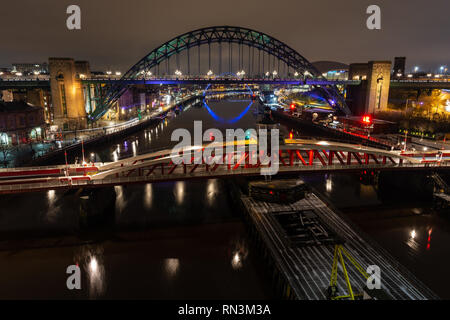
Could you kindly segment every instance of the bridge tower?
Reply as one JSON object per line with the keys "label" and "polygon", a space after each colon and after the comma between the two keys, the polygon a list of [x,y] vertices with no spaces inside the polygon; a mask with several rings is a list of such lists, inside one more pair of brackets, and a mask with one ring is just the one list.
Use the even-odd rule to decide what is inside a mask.
{"label": "bridge tower", "polygon": [[87,122],[82,83],[80,77],[89,76],[89,64],[86,62],[76,62],[70,58],[49,58],[49,64],[50,82],[52,97],[52,102],[54,114],[54,124],[58,126],[58,129],[65,130],[74,130],[86,128]]}
{"label": "bridge tower", "polygon": [[349,87],[347,94],[348,104],[353,113],[357,115],[372,114],[386,110],[388,101],[390,83],[391,69],[391,61],[370,61],[367,63],[360,63],[350,64],[349,69],[349,80],[361,80],[361,84],[359,86]]}

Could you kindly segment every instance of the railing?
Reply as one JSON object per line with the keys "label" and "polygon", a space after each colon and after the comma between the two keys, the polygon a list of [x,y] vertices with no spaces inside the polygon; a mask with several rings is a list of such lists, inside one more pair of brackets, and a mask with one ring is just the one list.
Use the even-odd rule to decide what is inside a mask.
{"label": "railing", "polygon": [[[218,170],[213,172],[205,171],[197,171],[193,173],[153,174],[150,176],[135,176],[129,177],[107,178],[97,180],[93,180],[88,177],[84,180],[77,180],[76,177],[67,177],[59,179],[53,179],[43,183],[29,183],[10,185],[0,185],[0,193],[24,192],[29,191],[48,190],[64,188],[69,188],[103,186],[107,186],[136,183],[148,183],[160,181],[181,180],[196,178],[221,177],[225,176],[246,175],[260,175],[260,168],[250,168],[240,167],[235,170]],[[394,164],[343,165],[338,164],[325,166],[318,165],[306,166],[282,166],[280,161],[279,173],[286,173],[308,171],[328,171],[351,170],[359,170],[363,168],[370,170],[404,168],[408,169],[421,168],[450,168],[449,164],[443,165],[439,163],[416,164],[412,163]]]}

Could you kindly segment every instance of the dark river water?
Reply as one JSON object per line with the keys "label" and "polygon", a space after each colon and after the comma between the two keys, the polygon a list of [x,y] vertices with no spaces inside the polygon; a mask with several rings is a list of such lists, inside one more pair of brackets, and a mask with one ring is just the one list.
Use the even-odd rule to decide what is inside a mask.
{"label": "dark river water", "polygon": [[[273,293],[263,267],[264,263],[251,244],[241,215],[232,203],[224,180],[212,179],[200,181],[170,182],[118,187],[104,192],[113,198],[110,217],[111,221],[96,231],[80,232],[79,195],[54,191],[0,197],[0,298],[93,298],[208,299],[260,299],[273,298]],[[324,175],[307,175],[304,179],[325,196],[367,234],[379,243],[441,297],[450,298],[446,289],[450,281],[442,276],[450,251],[448,244],[450,225],[448,220],[430,212],[431,203],[403,200],[386,202],[379,197],[376,186],[361,183],[358,175],[342,174]],[[254,128],[260,117],[256,111],[257,102],[249,106],[250,101],[235,100],[209,102],[209,109],[200,105],[186,106],[183,112],[169,116],[158,124],[108,145],[100,145],[94,150],[86,149],[86,155],[96,161],[108,161],[167,147],[176,143],[170,141],[172,130],[179,128],[193,129],[194,120],[202,120],[203,129]],[[82,268],[82,290],[71,290],[66,289],[66,267],[76,263]],[[294,133],[308,135],[302,128],[295,128]],[[292,128],[282,124],[282,132],[289,132]]]}

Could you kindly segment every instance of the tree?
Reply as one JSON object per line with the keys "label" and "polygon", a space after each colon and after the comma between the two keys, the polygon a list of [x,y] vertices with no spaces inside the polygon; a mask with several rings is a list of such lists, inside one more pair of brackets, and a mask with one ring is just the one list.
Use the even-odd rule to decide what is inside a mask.
{"label": "tree", "polygon": [[8,161],[8,156],[12,154],[14,152],[15,148],[13,145],[9,144],[2,140],[0,140],[0,154],[2,157],[3,166],[6,167],[7,167]]}

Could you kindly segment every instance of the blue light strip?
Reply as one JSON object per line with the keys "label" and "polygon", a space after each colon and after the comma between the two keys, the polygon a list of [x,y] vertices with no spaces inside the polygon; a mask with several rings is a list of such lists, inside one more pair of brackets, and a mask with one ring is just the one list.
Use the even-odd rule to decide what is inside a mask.
{"label": "blue light strip", "polygon": [[[228,123],[230,124],[234,123],[238,121],[248,112],[250,108],[254,101],[250,101],[250,103],[237,117],[230,119],[224,119],[216,114],[212,110],[206,102],[204,98],[203,103],[207,110],[214,119],[220,122]],[[208,90],[211,85],[209,83],[203,92],[203,98],[204,96],[205,97]],[[250,93],[253,97],[253,92],[250,87],[246,84],[245,85],[250,92]],[[228,74],[230,73],[225,73]],[[224,74],[220,75],[221,76]]]}
{"label": "blue light strip", "polygon": [[251,101],[249,105],[236,117],[231,119],[224,119],[213,112],[209,106],[205,101],[205,99],[204,98],[203,103],[207,110],[215,120],[222,122],[231,124],[236,122],[240,120],[249,110],[251,106],[253,103],[253,101]]}

